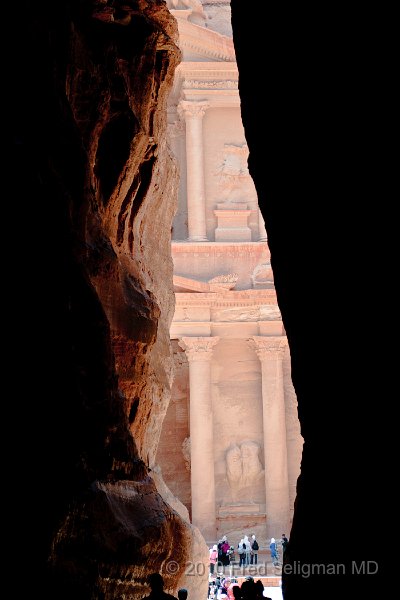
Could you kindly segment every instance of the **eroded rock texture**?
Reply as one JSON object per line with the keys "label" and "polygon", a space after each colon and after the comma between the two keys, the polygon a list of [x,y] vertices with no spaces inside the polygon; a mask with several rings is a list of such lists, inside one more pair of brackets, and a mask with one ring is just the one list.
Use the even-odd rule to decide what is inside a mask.
{"label": "eroded rock texture", "polygon": [[66,0],[55,3],[41,2],[26,3],[18,29],[14,86],[16,93],[15,143],[18,172],[15,181],[30,236],[24,238],[30,253],[25,283],[32,312],[28,345],[31,398],[22,411],[30,429],[26,444],[35,478],[30,528],[26,550],[27,563],[35,563],[34,587],[43,598],[141,598],[148,590],[145,577],[153,571],[162,572],[169,591],[183,584],[191,590],[205,588],[207,576],[184,578],[187,560],[207,561],[207,549],[197,530],[191,528],[182,506],[167,504],[168,493],[157,474],[157,490],[151,471],[170,391],[171,369],[169,326],[173,313],[172,264],[170,253],[170,232],[176,197],[177,169],[165,141],[166,101],[180,53],[176,45],[177,31],[174,20],[161,0],[114,1]]}
{"label": "eroded rock texture", "polygon": [[[386,63],[385,44],[369,42],[371,32],[379,38],[379,16],[363,14],[363,27],[354,27],[359,15],[353,10],[332,12],[322,7],[316,20],[304,6],[287,9],[260,2],[254,14],[245,1],[232,0],[233,30],[238,66],[243,119],[250,152],[249,168],[256,185],[266,225],[277,296],[291,350],[292,376],[297,398],[304,448],[283,584],[285,599],[381,598],[387,575],[388,545],[381,549],[376,532],[382,525],[383,510],[389,522],[396,511],[387,494],[381,495],[387,484],[381,465],[390,459],[387,402],[397,388],[385,365],[388,353],[377,351],[390,337],[394,313],[389,310],[390,294],[383,277],[379,277],[373,312],[366,298],[370,271],[384,269],[391,254],[386,179],[390,157],[380,149],[387,147],[381,122],[389,94],[382,77],[382,65]],[[385,314],[386,331],[375,327],[372,313]],[[363,260],[365,251],[372,262]]]}

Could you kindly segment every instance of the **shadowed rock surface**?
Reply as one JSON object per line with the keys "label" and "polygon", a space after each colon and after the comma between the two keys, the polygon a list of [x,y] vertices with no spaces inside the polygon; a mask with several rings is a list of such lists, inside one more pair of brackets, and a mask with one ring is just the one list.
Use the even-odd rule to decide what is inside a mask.
{"label": "shadowed rock surface", "polygon": [[[386,492],[387,482],[382,470],[382,458],[390,459],[387,406],[396,388],[386,365],[388,354],[377,349],[389,339],[394,317],[387,303],[391,295],[383,272],[392,253],[391,211],[386,200],[390,195],[386,176],[392,159],[387,151],[385,126],[390,127],[390,117],[385,107],[390,96],[388,48],[379,35],[379,28],[387,19],[382,15],[323,9],[316,15],[304,7],[285,9],[261,2],[254,11],[239,0],[232,0],[233,33],[238,65],[242,113],[250,152],[249,167],[255,182],[265,220],[278,299],[291,350],[293,383],[296,391],[304,448],[293,524],[286,560],[288,573],[283,577],[284,599],[379,598],[387,580],[388,544],[380,544],[395,513]],[[371,269],[378,274],[376,295],[369,286]],[[384,315],[384,326],[376,328],[376,314]],[[374,297],[371,308],[370,291]]]}
{"label": "shadowed rock surface", "polygon": [[[12,388],[4,402],[4,429],[11,439],[4,455],[13,480],[8,483],[14,518],[10,522],[14,544],[6,548],[18,573],[11,581],[15,597],[34,594],[53,599],[143,597],[145,576],[171,559],[183,566],[187,559],[207,556],[195,531],[161,499],[162,482],[150,475],[160,424],[167,404],[170,369],[168,326],[172,308],[172,289],[163,278],[170,278],[169,233],[175,198],[175,169],[163,141],[163,106],[178,58],[174,23],[161,1],[35,1],[13,5],[2,21],[11,39],[7,55],[13,136],[12,194],[4,199],[3,231],[9,239],[4,257],[5,298],[10,303],[3,320],[11,333],[7,346],[11,367],[5,378]],[[390,485],[381,468],[389,461],[390,422],[396,367],[388,364],[393,315],[387,302],[393,291],[383,268],[392,252],[390,190],[385,170],[393,165],[384,134],[392,127],[386,104],[391,50],[387,41],[370,33],[379,30],[378,14],[370,15],[367,28],[351,15],[317,13],[298,12],[275,13],[269,3],[250,4],[233,0],[235,34],[243,114],[250,151],[250,162],[267,228],[278,298],[291,348],[293,376],[305,444],[295,517],[287,560],[289,564],[346,564],[345,576],[285,576],[285,598],[379,598],[393,528]],[[379,576],[351,574],[351,562],[379,561]],[[192,582],[164,572],[169,590]],[[259,94],[258,82],[268,83],[267,95]]]}
{"label": "shadowed rock surface", "polygon": [[184,577],[187,560],[208,561],[207,548],[198,531],[190,526],[184,507],[174,501],[174,510],[162,496],[169,496],[157,473],[157,487],[151,475],[162,422],[169,401],[172,365],[168,330],[174,309],[170,232],[176,199],[177,169],[166,143],[166,100],[180,55],[175,21],[162,1],[64,1],[53,3],[42,1],[24,3],[13,47],[15,107],[14,140],[18,210],[23,211],[27,262],[23,278],[24,293],[14,297],[22,304],[17,329],[25,330],[29,392],[20,390],[27,433],[23,437],[32,477],[28,514],[21,514],[21,522],[27,522],[26,567],[33,567],[34,587],[42,598],[141,598],[149,591],[145,581],[150,572],[162,572],[168,591],[184,584],[189,590],[206,588],[207,575]]}

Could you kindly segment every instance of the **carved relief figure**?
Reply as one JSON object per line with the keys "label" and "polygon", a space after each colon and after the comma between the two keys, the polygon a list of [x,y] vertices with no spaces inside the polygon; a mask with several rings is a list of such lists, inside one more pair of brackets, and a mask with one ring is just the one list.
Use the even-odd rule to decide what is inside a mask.
{"label": "carved relief figure", "polygon": [[[264,472],[259,457],[259,452],[260,448],[258,443],[253,441],[244,441],[240,445],[235,444],[228,449],[226,453],[226,473],[232,494],[232,498],[235,502],[239,496],[240,490],[251,486],[264,476]],[[249,502],[251,499],[251,492],[248,496]]]}
{"label": "carved relief figure", "polygon": [[241,444],[242,461],[243,469],[242,479],[244,487],[250,485],[259,480],[263,473],[262,466],[259,457],[259,446],[256,442],[248,441]]}
{"label": "carved relief figure", "polygon": [[190,471],[191,467],[191,453],[190,438],[185,438],[183,442],[182,443],[182,452],[185,462],[185,466],[187,471]]}
{"label": "carved relief figure", "polygon": [[240,197],[234,200],[242,186],[243,178],[249,177],[247,166],[248,149],[247,145],[239,146],[224,144],[224,154],[222,163],[217,170],[217,174],[219,177],[219,183],[221,198],[224,201],[239,201]]}
{"label": "carved relief figure", "polygon": [[256,195],[254,185],[249,173],[247,165],[247,160],[249,152],[246,144],[239,146],[225,143],[223,159],[221,164],[215,173],[219,178],[220,197],[218,200],[224,202],[249,202],[249,197],[256,200]]}
{"label": "carved relief figure", "polygon": [[241,451],[238,445],[234,445],[227,451],[226,458],[226,467],[228,480],[231,487],[233,489],[240,487],[240,482],[242,478],[242,460]]}

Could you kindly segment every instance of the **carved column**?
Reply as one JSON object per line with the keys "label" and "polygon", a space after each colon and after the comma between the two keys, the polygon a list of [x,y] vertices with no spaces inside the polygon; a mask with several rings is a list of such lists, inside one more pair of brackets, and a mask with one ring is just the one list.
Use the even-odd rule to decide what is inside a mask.
{"label": "carved column", "polygon": [[219,337],[183,337],[178,344],[185,350],[189,363],[190,393],[190,431],[191,465],[192,523],[199,528],[208,543],[216,539],[216,519],[215,496],[213,427],[211,389],[211,360],[213,348],[219,341]]}
{"label": "carved column", "polygon": [[186,150],[187,172],[187,196],[188,218],[188,241],[207,241],[206,228],[205,203],[204,164],[202,119],[209,105],[207,102],[199,102],[181,101],[178,107],[179,113],[184,116],[186,124]]}
{"label": "carved column", "polygon": [[287,344],[287,337],[273,337],[253,336],[250,343],[255,350],[261,362],[262,372],[263,425],[264,433],[265,483],[266,493],[267,537],[280,537],[282,532],[289,530],[290,509],[287,452],[286,428],[282,362]]}
{"label": "carved column", "polygon": [[267,241],[267,234],[265,226],[265,222],[262,214],[260,209],[259,208],[258,215],[258,225],[259,237],[259,241]]}

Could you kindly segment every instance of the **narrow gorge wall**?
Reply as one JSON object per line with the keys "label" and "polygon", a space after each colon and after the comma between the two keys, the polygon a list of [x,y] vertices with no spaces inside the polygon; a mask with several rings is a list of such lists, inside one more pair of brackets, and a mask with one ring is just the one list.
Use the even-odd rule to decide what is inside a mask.
{"label": "narrow gorge wall", "polygon": [[[249,150],[249,168],[256,185],[268,235],[276,291],[291,351],[292,372],[304,445],[292,530],[284,568],[283,583],[284,599],[381,598],[389,574],[387,566],[394,508],[382,466],[391,460],[388,404],[397,386],[387,367],[388,353],[380,350],[391,339],[394,315],[385,274],[394,238],[390,230],[391,211],[388,200],[387,171],[392,159],[387,145],[391,122],[385,107],[390,97],[388,53],[379,33],[382,15],[320,7],[317,14],[305,7],[280,7],[264,2],[250,8],[247,2],[231,0],[233,33],[238,66],[242,114]],[[377,273],[375,293],[370,301],[370,273]],[[384,326],[378,325],[377,314],[384,316]]]}
{"label": "narrow gorge wall", "polygon": [[168,331],[174,308],[170,231],[176,203],[178,172],[166,143],[166,101],[179,58],[176,23],[162,0],[94,1],[89,0],[52,2],[40,1],[25,4],[13,44],[15,108],[14,134],[16,205],[23,212],[27,263],[23,294],[14,294],[24,307],[17,322],[27,339],[25,373],[34,403],[20,390],[24,416],[29,434],[23,437],[34,481],[29,507],[24,513],[27,566],[34,566],[33,585],[42,598],[141,598],[149,591],[145,580],[150,572],[162,572],[168,590],[176,591],[178,584],[207,593],[207,574],[185,578],[185,566],[189,560],[208,562],[208,551],[198,531],[190,526],[187,512],[165,487],[159,474],[152,471],[162,421],[169,402],[172,364]]}

